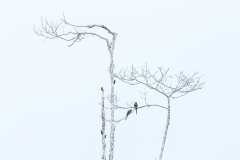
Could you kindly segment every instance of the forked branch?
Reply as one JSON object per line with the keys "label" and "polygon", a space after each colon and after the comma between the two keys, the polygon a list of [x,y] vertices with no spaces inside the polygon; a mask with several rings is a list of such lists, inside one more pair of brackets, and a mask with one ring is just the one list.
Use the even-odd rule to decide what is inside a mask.
{"label": "forked branch", "polygon": [[198,76],[198,72],[193,73],[193,75],[186,75],[182,72],[179,73],[181,74],[168,75],[168,69],[166,70],[162,68],[159,68],[158,71],[152,73],[146,64],[146,66],[142,68],[140,72],[136,70],[133,66],[129,69],[128,68],[120,70],[120,72],[116,74],[114,74],[115,77],[122,81],[131,85],[143,84],[144,85],[148,88],[156,91],[169,98],[178,98],[196,90],[203,88],[205,83],[200,82],[201,77],[203,76]]}
{"label": "forked branch", "polygon": [[81,25],[83,26],[78,25],[74,25],[67,22],[64,15],[63,14],[63,18],[61,18],[60,22],[54,21],[49,22],[47,19],[43,19],[41,16],[41,27],[37,29],[36,29],[34,25],[34,29],[35,33],[39,36],[41,36],[47,39],[56,39],[58,38],[67,41],[71,42],[69,46],[70,47],[75,43],[87,38],[90,36],[97,36],[97,37],[106,41],[109,50],[110,52],[111,45],[108,39],[96,33],[92,32],[81,31],[83,30],[81,29],[89,29],[97,27],[105,30],[110,34],[113,36],[116,34],[106,27],[107,26],[94,24],[90,25]]}
{"label": "forked branch", "polygon": [[[136,85],[141,84],[148,88],[157,92],[163,95],[167,98],[168,106],[166,107],[160,107],[167,109],[167,120],[163,138],[161,150],[160,151],[159,160],[162,160],[163,153],[166,141],[168,129],[170,124],[170,108],[171,110],[170,102],[170,98],[174,99],[175,98],[179,98],[189,93],[203,88],[205,83],[200,82],[202,76],[198,76],[198,72],[196,72],[191,75],[186,75],[182,72],[179,73],[181,74],[168,75],[168,69],[166,70],[162,68],[157,68],[159,69],[155,72],[151,72],[148,68],[147,64],[143,67],[142,67],[141,71],[137,71],[133,65],[129,70],[128,68],[120,70],[121,71],[113,76],[124,82],[131,85]],[[120,107],[117,105],[116,107],[124,109],[135,108],[131,106],[125,107]],[[146,104],[147,104],[146,96],[147,92],[143,92],[144,97],[141,98],[144,99]],[[130,115],[133,111],[134,110],[130,109],[125,117],[126,118]],[[118,122],[122,121],[124,118],[120,119]],[[147,106],[148,105],[141,107],[142,108]]]}

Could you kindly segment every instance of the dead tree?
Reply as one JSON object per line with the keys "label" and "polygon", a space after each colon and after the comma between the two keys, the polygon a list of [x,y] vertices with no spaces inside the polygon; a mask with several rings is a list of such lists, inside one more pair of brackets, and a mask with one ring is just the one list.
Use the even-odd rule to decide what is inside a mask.
{"label": "dead tree", "polygon": [[[205,83],[199,82],[202,76],[198,76],[198,72],[193,73],[193,75],[186,75],[181,71],[180,74],[171,76],[168,75],[168,69],[159,68],[157,72],[151,73],[146,64],[146,66],[142,68],[140,72],[136,70],[133,66],[129,69],[122,70],[117,74],[113,76],[124,82],[131,85],[136,85],[141,84],[145,86],[151,90],[153,90],[162,95],[166,97],[167,102],[168,106],[166,107],[156,104],[148,104],[147,99],[147,92],[141,92],[144,97],[141,97],[145,100],[145,105],[139,106],[135,103],[130,105],[127,103],[128,107],[120,107],[117,103],[117,99],[115,99],[116,105],[115,103],[115,108],[128,109],[127,113],[122,119],[114,121],[117,123],[127,118],[130,114],[134,112],[134,110],[145,108],[145,107],[156,106],[167,110],[167,120],[163,138],[161,150],[160,151],[159,160],[163,160],[162,159],[164,148],[166,141],[168,130],[170,123],[170,107],[171,109],[170,100],[172,99],[179,98],[189,93],[203,88]],[[176,79],[175,85],[168,81]]]}
{"label": "dead tree", "polygon": [[[115,127],[114,120],[114,80],[114,76],[113,72],[114,68],[114,64],[113,55],[116,37],[117,37],[117,33],[113,32],[105,26],[103,25],[99,25],[95,24],[82,26],[78,25],[75,25],[68,23],[63,14],[63,17],[59,23],[57,22],[50,22],[45,19],[45,20],[41,19],[41,26],[40,28],[36,30],[34,26],[34,29],[35,33],[39,36],[41,36],[47,39],[62,39],[62,40],[70,42],[69,48],[70,47],[77,42],[79,42],[84,39],[89,37],[90,36],[95,36],[105,41],[107,45],[108,50],[110,54],[110,63],[109,70],[111,82],[111,113],[111,122],[110,141],[109,160],[113,160],[114,148],[114,131]],[[112,39],[110,40],[94,32],[90,32],[82,31],[80,30],[84,28],[90,30],[90,29],[95,28],[100,28],[106,30],[112,37]]]}

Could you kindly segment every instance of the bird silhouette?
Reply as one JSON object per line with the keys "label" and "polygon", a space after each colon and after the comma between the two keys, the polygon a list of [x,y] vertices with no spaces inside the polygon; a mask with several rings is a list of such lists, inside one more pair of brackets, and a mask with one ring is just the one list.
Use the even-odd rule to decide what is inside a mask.
{"label": "bird silhouette", "polygon": [[132,110],[131,108],[130,110],[128,110],[126,117],[127,115],[127,117],[131,114]]}
{"label": "bird silhouette", "polygon": [[136,115],[137,115],[137,111],[138,105],[136,101],[134,104],[134,106],[136,111]]}

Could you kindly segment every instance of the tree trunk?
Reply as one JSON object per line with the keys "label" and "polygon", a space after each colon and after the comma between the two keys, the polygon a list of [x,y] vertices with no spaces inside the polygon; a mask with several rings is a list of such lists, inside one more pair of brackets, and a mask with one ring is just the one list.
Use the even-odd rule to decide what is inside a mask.
{"label": "tree trunk", "polygon": [[163,138],[162,147],[160,153],[159,160],[162,160],[162,157],[163,153],[166,140],[167,136],[168,128],[170,124],[170,100],[168,96],[168,112],[167,121],[164,134]]}
{"label": "tree trunk", "polygon": [[114,65],[113,56],[114,47],[117,34],[115,32],[110,46],[111,47],[110,50],[110,60],[111,62],[109,72],[110,72],[111,86],[111,122],[110,139],[110,145],[109,156],[109,160],[113,160],[114,150],[114,133],[115,129],[114,118],[114,85],[113,81],[114,81],[113,71],[115,67]]}
{"label": "tree trunk", "polygon": [[101,130],[102,136],[102,159],[105,160],[106,160],[106,150],[105,135],[105,116],[104,101],[104,89],[102,92],[102,132]]}

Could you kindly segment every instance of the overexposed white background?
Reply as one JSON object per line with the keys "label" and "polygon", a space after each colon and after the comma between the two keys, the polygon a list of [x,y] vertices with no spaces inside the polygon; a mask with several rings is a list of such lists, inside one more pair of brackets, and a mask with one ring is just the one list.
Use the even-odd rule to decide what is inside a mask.
{"label": "overexposed white background", "polygon": [[[69,43],[58,39],[54,40],[45,40],[34,33],[33,26],[40,27],[40,16],[49,20],[59,20],[65,14],[67,21],[77,25],[98,24],[103,24],[118,34],[115,46],[114,58],[116,71],[133,64],[139,69],[147,61],[150,68],[154,71],[159,67],[169,68],[171,73],[178,73],[182,71],[189,74],[198,71],[205,76],[201,79],[207,83],[202,90],[194,92],[172,102],[171,120],[163,158],[167,160],[240,160],[239,152],[240,144],[239,92],[240,72],[239,56],[240,32],[239,10],[240,2],[236,0],[204,0],[200,1],[192,0],[152,1],[120,1],[112,0],[92,1],[70,0],[66,1],[28,0],[0,1],[0,126],[0,160],[88,160],[101,159],[101,120],[97,115],[100,111],[101,94],[100,87],[105,87],[105,93],[110,93],[110,82],[108,70],[110,58],[105,42],[94,36],[68,47]],[[138,110],[138,115],[132,114],[128,120],[117,125],[115,136],[115,147],[114,160],[153,160],[159,156],[167,114],[165,110],[153,107],[149,109]],[[143,90],[144,86],[131,87],[117,80],[115,88],[123,106],[127,102],[138,101],[139,105],[143,103],[139,97],[139,89]],[[148,101],[165,105],[167,100],[152,91]],[[109,124],[107,124],[107,154],[109,150]],[[116,110],[116,117],[121,117],[126,114],[125,111]],[[106,111],[108,118],[111,111]],[[109,36],[105,33],[101,32],[105,36]]]}

